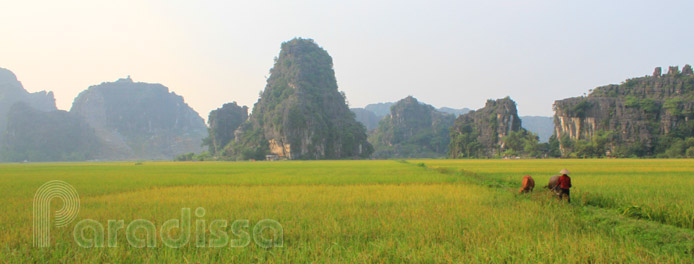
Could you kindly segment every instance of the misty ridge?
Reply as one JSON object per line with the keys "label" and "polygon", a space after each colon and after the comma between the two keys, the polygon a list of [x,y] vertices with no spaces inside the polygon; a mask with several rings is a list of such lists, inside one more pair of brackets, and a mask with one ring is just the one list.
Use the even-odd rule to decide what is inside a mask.
{"label": "misty ridge", "polygon": [[7,162],[79,161],[106,160],[238,160],[440,158],[522,158],[655,157],[690,157],[694,155],[694,87],[694,77],[691,66],[671,67],[664,75],[659,67],[651,75],[627,80],[621,84],[595,88],[589,95],[555,101],[555,117],[518,116],[515,102],[509,97],[487,101],[485,107],[477,109],[443,107],[437,108],[409,96],[394,102],[373,103],[361,108],[348,108],[346,95],[338,89],[331,55],[311,39],[296,38],[283,43],[261,96],[252,108],[229,102],[210,112],[206,124],[199,114],[186,103],[183,97],[172,92],[164,85],[132,81],[129,77],[88,87],[76,97],[69,111],[57,110],[53,92],[28,93],[10,70],[0,68],[0,160]]}

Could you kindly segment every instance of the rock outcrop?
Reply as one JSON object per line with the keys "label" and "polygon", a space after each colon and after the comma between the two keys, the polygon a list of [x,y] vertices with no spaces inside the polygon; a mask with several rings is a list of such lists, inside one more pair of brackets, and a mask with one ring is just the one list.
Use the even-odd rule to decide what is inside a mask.
{"label": "rock outcrop", "polygon": [[0,67],[0,135],[4,132],[8,121],[7,115],[12,105],[18,102],[23,102],[35,109],[41,111],[52,111],[57,110],[53,93],[44,91],[33,93],[27,92],[17,78],[16,75],[9,70]]}
{"label": "rock outcrop", "polygon": [[215,154],[225,148],[229,143],[233,141],[235,137],[234,133],[240,126],[244,122],[248,119],[248,106],[240,106],[235,102],[224,104],[221,108],[211,111],[208,118],[208,122],[209,128],[208,127],[209,136],[205,139],[205,144],[209,146],[209,150],[211,154]]}
{"label": "rock outcrop", "polygon": [[448,152],[448,145],[450,141],[450,136],[449,129],[453,124],[455,117],[454,115],[440,112],[430,105],[421,103],[411,95],[394,104],[390,109],[390,114],[384,117],[379,124],[378,128],[373,132],[369,139],[375,149],[373,156],[375,158],[429,158],[444,157]]}
{"label": "rock outcrop", "polygon": [[202,118],[186,104],[181,96],[169,92],[168,88],[160,84],[134,82],[129,77],[115,82],[104,83],[90,87],[78,95],[74,102],[70,112],[83,117],[89,125],[93,127],[105,146],[101,159],[118,160],[146,159],[151,160],[171,160],[178,154],[202,151],[202,140],[207,134],[206,127]]}
{"label": "rock outcrop", "polygon": [[572,146],[575,141],[592,141],[599,135],[605,136],[604,148],[599,155],[616,156],[647,156],[657,154],[665,144],[656,144],[661,137],[674,133],[689,134],[691,120],[694,116],[694,74],[690,73],[691,66],[687,65],[681,74],[677,67],[670,67],[667,74],[661,76],[659,67],[654,71],[654,75],[627,80],[619,85],[609,85],[595,88],[589,96],[570,98],[554,102],[555,118],[555,133],[560,140],[562,153],[566,156],[573,151]]}
{"label": "rock outcrop", "polygon": [[504,151],[506,147],[502,139],[513,132],[525,130],[521,128],[521,120],[517,114],[516,103],[508,97],[496,100],[488,100],[484,108],[459,116],[451,129],[450,158],[456,158],[479,157],[492,157],[501,155]]}
{"label": "rock outcrop", "polygon": [[368,157],[374,149],[368,142],[364,126],[355,120],[355,116],[348,108],[344,94],[338,91],[334,72],[332,59],[325,50],[320,47],[312,40],[299,38],[283,43],[279,56],[270,72],[266,87],[257,103],[255,104],[250,119],[237,130],[234,142],[226,153],[236,159],[265,159],[267,155],[274,155],[288,159],[330,159],[363,158]]}

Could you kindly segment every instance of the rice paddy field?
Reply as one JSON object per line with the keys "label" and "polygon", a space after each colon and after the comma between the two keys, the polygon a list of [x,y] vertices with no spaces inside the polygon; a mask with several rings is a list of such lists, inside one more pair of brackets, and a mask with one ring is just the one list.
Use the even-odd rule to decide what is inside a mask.
{"label": "rice paddy field", "polygon": [[[694,263],[694,160],[417,160],[397,161],[380,161],[193,162],[46,163],[28,164],[0,164],[0,263],[256,263],[665,263]],[[38,247],[33,245],[33,200],[38,189],[50,180],[62,180],[78,191],[80,206],[75,220],[62,227],[51,224],[49,247]],[[141,247],[131,245],[125,229],[106,228],[106,245],[81,246],[75,238],[76,227],[84,218],[107,228],[109,221],[123,221],[125,226],[143,219],[156,226],[155,244]],[[172,219],[184,219],[183,208],[191,208],[194,233],[189,242],[176,247],[167,246],[160,237],[164,235],[179,236],[185,231],[158,229]],[[572,204],[559,201],[542,186],[563,167],[572,171]],[[268,218],[281,226],[281,232],[260,231],[258,237],[274,239],[271,247],[252,242],[257,237],[254,228]],[[532,194],[518,195],[521,179],[526,173],[535,178],[536,188]],[[212,246],[212,242],[226,234],[230,243]],[[59,199],[53,199],[50,213],[55,214],[62,204]],[[98,238],[97,232],[88,230],[80,236]],[[227,220],[229,225],[213,227],[215,220]]]}

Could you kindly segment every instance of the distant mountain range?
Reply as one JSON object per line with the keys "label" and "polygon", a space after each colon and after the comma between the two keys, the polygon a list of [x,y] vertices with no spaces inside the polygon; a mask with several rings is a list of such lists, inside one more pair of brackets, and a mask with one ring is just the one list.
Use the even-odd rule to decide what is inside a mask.
{"label": "distant mountain range", "polygon": [[[383,102],[366,105],[364,108],[351,108],[350,110],[355,113],[357,120],[366,126],[367,130],[371,131],[377,127],[380,120],[391,113],[391,107],[397,102]],[[458,109],[447,107],[442,107],[434,110],[441,112],[451,114],[456,116],[470,112],[471,110],[467,108]]]}
{"label": "distant mountain range", "polygon": [[[56,109],[53,92],[28,93],[10,70],[0,69],[0,159],[6,161],[68,161],[91,160],[168,160],[179,154],[204,151],[201,145],[205,137],[211,153],[219,156],[230,152],[224,147],[235,141],[237,129],[242,127],[248,117],[248,109],[231,103],[210,113],[210,133],[199,115],[185,103],[183,97],[170,92],[164,85],[134,82],[130,77],[92,86],[78,95],[69,112]],[[377,147],[376,156],[381,158],[398,157],[437,157],[446,156],[449,128],[454,117],[471,112],[469,108],[457,109],[446,107],[436,109],[409,96],[397,104],[392,102],[371,104],[363,108],[351,108],[357,121],[363,123]],[[540,135],[543,142],[552,134],[552,117],[523,117],[523,126]],[[290,156],[299,154],[292,154],[291,143],[281,143],[294,136],[272,140],[267,152]],[[320,147],[314,155],[327,155]],[[388,119],[377,132],[380,120]],[[298,146],[309,146],[311,140],[307,140]],[[319,120],[335,120],[336,117],[322,118]],[[429,124],[420,123],[429,119],[433,118]],[[257,119],[262,111],[254,111]],[[408,138],[417,134],[420,139]],[[336,110],[322,110],[318,112],[330,112]],[[262,159],[264,154],[253,157]],[[448,114],[452,118],[444,118]]]}
{"label": "distant mountain range", "polygon": [[[377,128],[380,120],[390,114],[390,108],[396,103],[392,102],[370,104],[363,108],[351,108],[351,110],[356,116],[357,121],[358,121],[365,125],[365,126],[369,132]],[[522,127],[538,135],[540,139],[540,142],[547,142],[553,133],[554,130],[553,117],[533,116],[521,116],[522,123]],[[442,107],[435,110],[441,112],[451,114],[457,116],[468,113],[472,110],[468,108],[457,109],[448,107]]]}
{"label": "distant mountain range", "polygon": [[554,132],[554,128],[553,117],[537,116],[521,116],[520,118],[522,121],[522,127],[533,133],[538,134],[540,142],[548,142],[550,138]]}
{"label": "distant mountain range", "polygon": [[[487,101],[485,107],[472,111],[467,108],[434,107],[409,96],[399,101],[370,104],[362,108],[348,109],[344,94],[338,91],[331,55],[312,40],[296,38],[283,44],[264,91],[249,115],[247,106],[228,103],[210,113],[207,127],[200,115],[185,103],[184,99],[161,84],[135,82],[129,77],[92,86],[78,95],[69,112],[56,109],[53,92],[29,93],[10,70],[0,68],[0,161],[162,160],[170,160],[177,156],[192,157],[198,152],[197,160],[305,159],[422,158],[451,157],[456,158],[539,157],[654,157],[673,158],[694,157],[694,71],[690,65],[669,68],[665,75],[659,66],[652,75],[627,80],[619,84],[598,87],[586,96],[563,99],[554,103],[554,117],[518,116],[515,102],[509,97]],[[205,144],[209,153],[203,154]]]}
{"label": "distant mountain range", "polygon": [[127,78],[90,87],[76,98],[70,112],[57,110],[52,92],[27,93],[13,73],[5,69],[0,69],[0,161],[72,161],[95,160],[170,160],[181,153],[202,151],[202,140],[207,134],[207,129],[202,118],[184,102],[183,97],[170,93],[166,87],[159,84],[137,83]]}

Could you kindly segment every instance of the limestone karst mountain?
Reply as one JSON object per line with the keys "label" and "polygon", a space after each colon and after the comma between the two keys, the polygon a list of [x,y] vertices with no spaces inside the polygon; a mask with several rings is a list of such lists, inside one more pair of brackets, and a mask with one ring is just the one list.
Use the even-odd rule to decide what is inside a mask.
{"label": "limestone karst mountain", "polygon": [[44,91],[33,93],[26,91],[14,73],[7,69],[0,68],[0,134],[4,131],[7,123],[7,115],[12,105],[18,102],[23,102],[37,110],[44,111],[50,111],[57,110],[53,93]]}
{"label": "limestone karst mountain", "polygon": [[203,119],[191,108],[184,102],[183,97],[177,95],[161,84],[134,82],[130,77],[112,82],[108,82],[93,86],[82,92],[75,98],[70,112],[78,115],[85,119],[87,123],[95,129],[97,135],[104,144],[104,149],[101,158],[109,160],[137,159],[170,160],[176,155],[191,152],[202,152],[202,139],[206,136],[207,130]]}
{"label": "limestone karst mountain", "polygon": [[297,38],[282,44],[280,54],[270,72],[266,87],[258,101],[254,106],[250,118],[238,130],[234,140],[226,154],[236,159],[265,159],[267,155],[274,155],[281,158],[294,159],[330,159],[363,158],[368,157],[374,149],[367,141],[365,126],[355,120],[355,116],[347,106],[344,93],[339,92],[333,68],[333,62],[329,54],[312,40]]}
{"label": "limestone karst mountain", "polygon": [[510,136],[517,136],[522,139],[533,138],[537,141],[536,136],[529,134],[526,130],[521,127],[521,120],[517,113],[516,103],[508,97],[501,99],[487,101],[485,107],[460,116],[455,121],[454,125],[451,129],[450,157],[455,158],[469,158],[490,157],[501,156],[506,150],[511,149],[506,139]]}
{"label": "limestone karst mountain", "polygon": [[567,157],[590,157],[613,156],[621,157],[640,156],[680,157],[694,155],[694,122],[690,122],[694,116],[694,74],[690,65],[686,65],[680,73],[679,67],[670,67],[665,75],[659,66],[651,76],[629,79],[618,85],[614,84],[596,88],[587,96],[559,100],[554,103],[555,117],[555,133],[560,141],[562,154]]}
{"label": "limestone karst mountain", "polygon": [[444,157],[448,152],[448,147],[450,140],[449,128],[452,126],[455,119],[454,115],[441,112],[437,110],[432,106],[420,102],[412,96],[408,96],[391,106],[390,113],[381,120],[377,129],[370,135],[369,140],[375,148],[374,158],[429,158]]}
{"label": "limestone karst mountain", "polygon": [[205,140],[205,145],[209,146],[209,152],[214,155],[221,151],[230,143],[235,139],[235,132],[248,118],[248,106],[240,106],[235,102],[224,104],[221,108],[211,111],[208,118],[209,131],[209,135]]}

